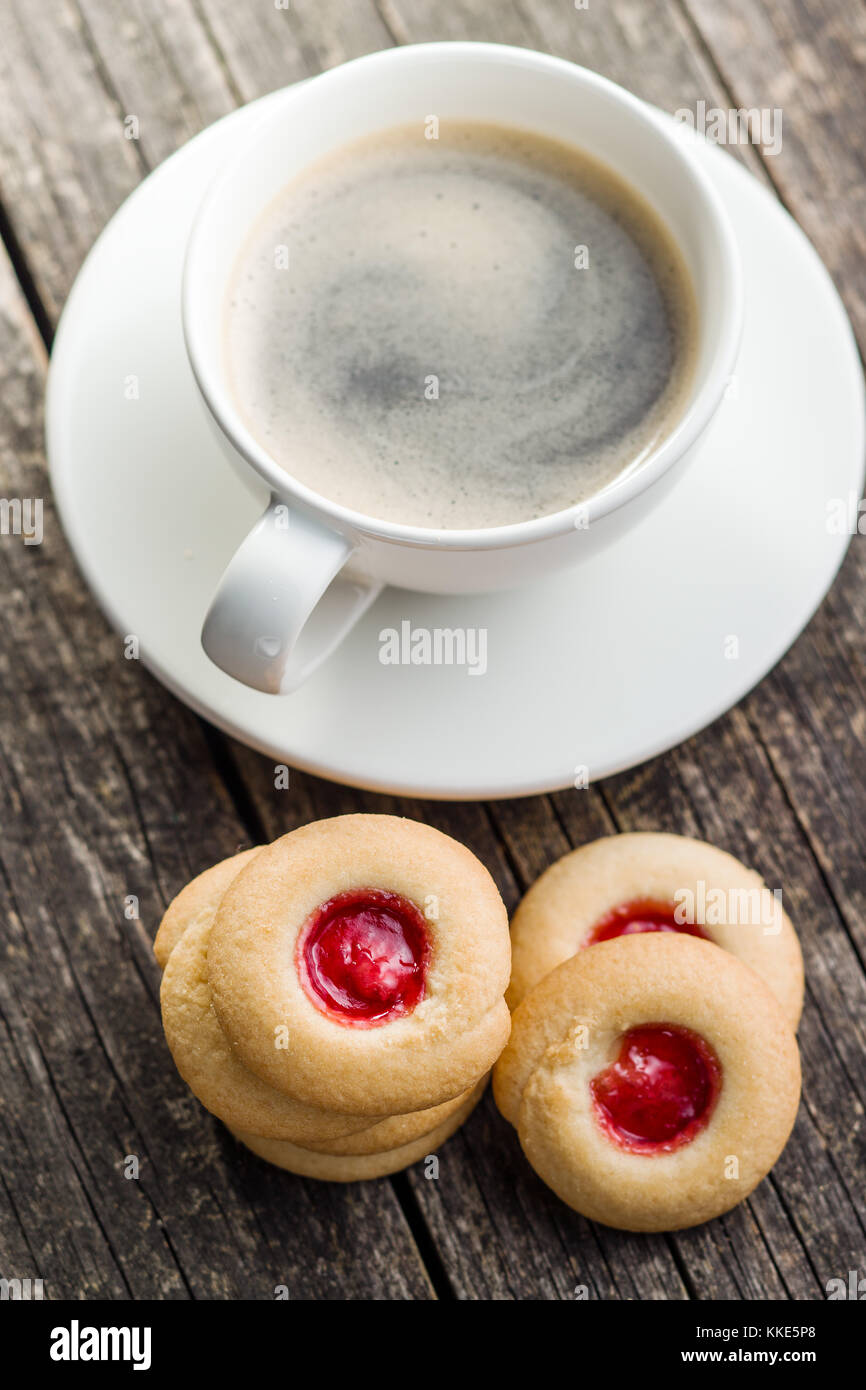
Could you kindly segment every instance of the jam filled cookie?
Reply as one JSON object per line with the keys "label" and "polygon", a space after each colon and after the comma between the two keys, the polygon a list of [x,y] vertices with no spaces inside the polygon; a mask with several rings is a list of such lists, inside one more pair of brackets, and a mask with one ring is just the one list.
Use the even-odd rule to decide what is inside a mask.
{"label": "jam filled cookie", "polygon": [[332,1141],[369,1127],[369,1118],[335,1113],[300,1102],[279,1091],[246,1068],[234,1054],[213,1011],[207,965],[208,946],[213,914],[187,926],[171,953],[165,969],[160,992],[163,1026],[169,1047],[178,1070],[200,1102],[232,1129],[246,1129],[268,1139],[290,1140],[299,1143]]}
{"label": "jam filled cookie", "polygon": [[579,1213],[604,1224],[634,1231],[662,1231],[692,1226],[722,1214],[745,1198],[770,1170],[785,1145],[796,1115],[800,1088],[799,1056],[793,1032],[777,1001],[757,975],[728,952],[682,933],[609,940],[571,957],[542,979],[515,1010],[511,1039],[494,1071],[494,1094],[501,1112],[516,1128],[526,1156],[544,1182]]}
{"label": "jam filled cookie", "polygon": [[759,876],[732,856],[706,843],[669,834],[635,833],[606,837],[581,847],[553,864],[532,886],[519,905],[512,922],[513,971],[507,998],[513,1010],[539,979],[581,949],[619,937],[648,933],[678,933],[708,940],[735,955],[759,974],[776,996],[792,1026],[797,1027],[803,1002],[803,964],[797,935],[781,904]]}
{"label": "jam filled cookie", "polygon": [[350,1114],[373,1116],[428,1108],[460,1095],[487,1072],[507,1041],[510,1024],[504,996],[511,966],[506,912],[491,876],[468,849],[431,827],[391,816],[350,815],[308,824],[263,849],[229,887],[216,912],[208,948],[208,974],[216,1016],[232,1050],[245,1067],[273,1087],[302,1102]]}
{"label": "jam filled cookie", "polygon": [[333,1182],[350,1182],[379,1178],[396,1172],[432,1154],[461,1127],[479,1101],[486,1079],[473,1088],[468,1098],[463,1098],[458,1108],[429,1132],[397,1147],[378,1152],[353,1156],[310,1151],[293,1144],[263,1139],[236,1130],[234,1135],[258,1156],[297,1175]]}
{"label": "jam filled cookie", "polygon": [[243,867],[254,859],[261,847],[257,846],[219,862],[200,874],[185,886],[170,903],[160,925],[153,946],[154,954],[160,967],[164,970],[172,950],[188,927],[204,920],[210,923],[227,888]]}

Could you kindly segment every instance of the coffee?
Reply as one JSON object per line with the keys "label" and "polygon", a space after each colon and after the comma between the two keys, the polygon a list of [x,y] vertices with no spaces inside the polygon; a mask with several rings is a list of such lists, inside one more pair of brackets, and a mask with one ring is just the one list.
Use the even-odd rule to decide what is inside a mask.
{"label": "coffee", "polygon": [[429,125],[400,127],[353,142],[311,166],[282,191],[257,221],[234,267],[226,304],[226,365],[236,404],[250,431],[285,471],[324,497],[379,519],[440,529],[490,527],[546,515],[585,500],[647,456],[681,414],[690,385],[697,329],[692,285],[680,253],[654,211],[620,178],[575,148],[519,129],[442,121],[435,139]]}

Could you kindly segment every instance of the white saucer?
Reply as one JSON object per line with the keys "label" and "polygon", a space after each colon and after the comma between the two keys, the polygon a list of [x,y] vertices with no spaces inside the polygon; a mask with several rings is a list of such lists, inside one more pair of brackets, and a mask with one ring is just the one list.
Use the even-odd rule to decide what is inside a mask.
{"label": "white saucer", "polygon": [[[858,358],[845,313],[820,260],[794,222],[766,190],[723,150],[703,145],[706,167],[731,213],[745,263],[747,325],[735,383],[677,488],[621,543],[582,567],[516,593],[467,598],[433,597],[389,589],[308,684],[290,697],[272,697],[243,688],[210,664],[199,644],[201,622],[223,568],[260,509],[216,452],[185,360],[179,314],[181,261],[191,218],[208,180],[271,99],[265,98],[216,123],[163,164],[126,202],[97,241],[71,293],[54,348],[47,413],[48,460],[63,524],[85,576],[114,627],[139,637],[142,659],[179,698],[228,732],[282,762],[357,786],[429,797],[476,798],[538,793],[572,786],[579,767],[594,781],[662,752],[705,726],[741,698],[776,662],[806,624],[831,583],[850,538],[827,527],[829,499],[860,498],[863,467],[863,394]],[[380,665],[378,632],[408,618],[414,627],[485,627],[488,631],[488,674],[471,677],[464,667]],[[126,399],[128,381],[137,377],[139,399]]]}

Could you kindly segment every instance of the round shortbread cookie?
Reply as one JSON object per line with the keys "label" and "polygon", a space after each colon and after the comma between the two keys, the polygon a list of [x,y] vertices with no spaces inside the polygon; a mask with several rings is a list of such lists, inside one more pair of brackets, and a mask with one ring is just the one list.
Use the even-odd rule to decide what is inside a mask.
{"label": "round shortbread cookie", "polygon": [[513,961],[511,983],[506,997],[512,1010],[546,974],[588,944],[587,938],[610,913],[631,903],[656,903],[678,908],[681,919],[702,928],[707,938],[754,969],[776,996],[794,1028],[801,1014],[804,988],[802,955],[796,933],[781,904],[759,876],[723,850],[699,841],[674,835],[640,832],[604,837],[573,851],[554,863],[531,887],[515,911],[511,928]]}
{"label": "round shortbread cookie", "polygon": [[[209,947],[209,974],[214,1007],[224,1032],[245,1066],[271,1085],[305,1102],[369,1117],[428,1108],[460,1095],[489,1070],[507,1040],[510,1024],[504,993],[510,973],[510,946],[506,912],[490,874],[466,847],[429,826],[391,816],[349,815],[310,824],[267,846],[227,891],[217,911]],[[366,930],[365,923],[382,911],[380,902],[393,901],[424,948],[405,937],[400,954],[381,963],[376,948],[328,946],[327,969],[339,969],[344,958],[357,971],[370,969],[386,991],[403,971],[420,991],[401,1014],[371,1023],[341,1014],[314,995],[309,940],[344,900],[361,905],[349,908],[349,930]]]}
{"label": "round shortbread cookie", "polygon": [[[743,1200],[770,1170],[785,1145],[796,1116],[800,1089],[799,1055],[791,1027],[774,996],[753,970],[713,944],[676,933],[609,940],[571,957],[543,978],[515,1010],[511,1040],[494,1070],[494,1094],[500,1110],[517,1128],[523,1151],[539,1175],[570,1207],[603,1224],[634,1231],[662,1231],[692,1226],[722,1214]],[[657,1084],[650,1070],[623,1072],[623,1055],[630,1042],[654,1028],[667,1030],[709,1049],[717,1065],[715,1101],[706,1104],[692,1138],[659,1146],[654,1140],[636,1152],[633,1137],[614,1127],[598,1100],[610,1078],[627,1094],[621,1075],[640,1086]],[[643,1127],[653,1122],[654,1097],[643,1111],[625,1111]]]}
{"label": "round shortbread cookie", "polygon": [[455,1098],[429,1109],[386,1118],[362,1131],[343,1138],[313,1143],[306,1142],[303,1147],[315,1152],[327,1153],[333,1156],[360,1156],[383,1153],[403,1147],[434,1130],[465,1105],[476,1092],[480,1095],[489,1080],[489,1073],[474,1087]]}
{"label": "round shortbread cookie", "polygon": [[153,946],[154,954],[160,967],[164,970],[172,950],[188,927],[206,919],[210,923],[227,888],[241,870],[257,856],[261,847],[256,846],[217,863],[190,881],[175,897],[169,905],[160,924]]}
{"label": "round shortbread cookie", "polygon": [[370,1127],[369,1118],[329,1112],[297,1101],[274,1088],[246,1068],[232,1050],[212,1008],[207,966],[208,944],[212,919],[206,918],[187,928],[171,952],[162,980],[160,995],[164,1032],[178,1071],[203,1105],[231,1128],[248,1129],[270,1139],[312,1142],[337,1139]]}
{"label": "round shortbread cookie", "polygon": [[296,1175],[332,1182],[350,1182],[374,1179],[395,1173],[432,1154],[463,1125],[480,1099],[484,1086],[483,1080],[458,1109],[431,1131],[399,1147],[382,1152],[357,1156],[338,1155],[313,1152],[292,1144],[262,1139],[255,1135],[234,1131],[236,1137],[261,1158]]}

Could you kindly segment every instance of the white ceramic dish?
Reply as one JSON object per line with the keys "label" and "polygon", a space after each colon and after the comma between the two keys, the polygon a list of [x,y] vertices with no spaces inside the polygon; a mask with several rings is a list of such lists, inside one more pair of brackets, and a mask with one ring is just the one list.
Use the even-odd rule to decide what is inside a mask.
{"label": "white ceramic dish", "polygon": [[[214,426],[215,445],[241,474],[259,478],[271,491],[270,505],[228,566],[205,622],[201,642],[218,667],[258,690],[284,694],[297,688],[348,632],[386,584],[438,594],[470,594],[512,588],[592,557],[615,542],[664,498],[721,401],[736,358],[743,318],[742,277],[737,245],[723,204],[692,145],[677,139],[671,123],[622,88],[593,72],[549,55],[493,43],[436,43],[393,48],[352,61],[273,97],[260,121],[210,186],[194,221],[185,260],[182,290],[183,332],[193,373]],[[227,290],[239,252],[262,211],[301,170],[355,138],[401,124],[416,128],[420,145],[430,112],[443,120],[494,120],[579,144],[651,203],[674,238],[690,271],[699,311],[694,373],[681,414],[646,458],[581,505],[525,522],[489,529],[440,531],[373,519],[325,498],[288,476],[247,429],[226,377],[224,334]]]}
{"label": "white ceramic dish", "polygon": [[[743,260],[746,306],[744,337],[735,376],[721,407],[676,486],[625,538],[577,567],[516,591],[466,598],[386,589],[340,647],[296,694],[277,698],[242,687],[208,661],[198,641],[202,620],[225,565],[260,511],[266,492],[249,491],[215,450],[184,352],[180,318],[180,273],[190,225],[206,185],[275,96],[227,116],[171,157],[125,202],[88,257],[64,311],[53,355],[47,409],[48,460],[63,524],[88,583],[117,631],[139,636],[143,662],[181,699],[225,730],[281,762],[361,787],[439,798],[501,797],[565,788],[584,775],[596,780],[658,754],[705,726],[743,696],[778,660],[809,619],[835,576],[850,537],[827,523],[829,506],[861,495],[863,472],[863,394],[859,362],[847,318],[828,275],[803,234],[771,195],[731,157],[678,126],[679,139],[697,141],[704,165],[732,220]],[[415,628],[486,628],[487,673],[473,678],[464,666],[383,665],[378,634],[407,620]]]}

